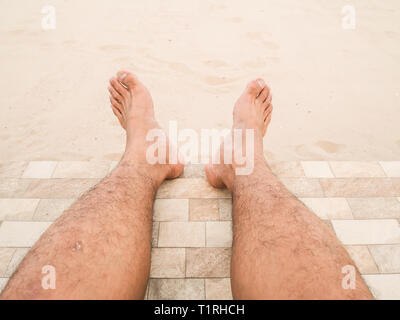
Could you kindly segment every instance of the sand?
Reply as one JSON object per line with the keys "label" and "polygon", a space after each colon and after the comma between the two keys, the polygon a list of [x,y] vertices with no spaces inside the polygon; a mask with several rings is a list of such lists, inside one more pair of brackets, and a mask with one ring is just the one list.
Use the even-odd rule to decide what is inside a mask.
{"label": "sand", "polygon": [[[374,1],[355,0],[351,2],[356,7],[357,25],[355,30],[343,30],[341,10],[346,1],[297,0],[219,1],[192,0],[159,1],[41,0],[0,0],[1,11],[0,28],[1,39],[0,60],[0,161],[37,160],[63,160],[118,159],[124,149],[124,133],[109,108],[107,88],[109,78],[122,67],[136,72],[152,92],[159,122],[166,127],[169,120],[177,120],[180,128],[226,128],[232,125],[232,106],[245,85],[251,78],[262,77],[272,86],[275,107],[271,126],[264,142],[267,156],[273,160],[400,160],[400,4],[398,0]],[[57,17],[57,29],[45,31],[41,27],[43,5],[55,5]]]}

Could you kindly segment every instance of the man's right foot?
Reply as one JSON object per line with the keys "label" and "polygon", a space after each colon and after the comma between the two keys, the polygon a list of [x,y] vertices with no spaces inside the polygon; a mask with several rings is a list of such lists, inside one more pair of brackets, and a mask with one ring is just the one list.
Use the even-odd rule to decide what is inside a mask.
{"label": "man's right foot", "polygon": [[146,158],[147,149],[151,143],[145,140],[149,131],[155,129],[161,129],[154,116],[154,110],[152,97],[146,87],[140,82],[136,76],[127,71],[119,71],[116,76],[110,79],[110,85],[108,89],[110,93],[110,100],[114,114],[118,119],[121,125],[126,131],[127,137],[126,148],[123,160],[132,165],[140,167],[142,171],[154,180],[156,184],[160,184],[164,179],[170,179],[178,177],[183,172],[183,164],[179,163],[178,159],[170,161],[168,152],[169,148],[168,138],[166,148],[167,152],[166,159],[166,164],[157,164],[153,165],[149,163]]}
{"label": "man's right foot", "polygon": [[[250,129],[254,130],[254,157],[262,155],[262,139],[265,135],[271,119],[273,107],[271,103],[272,101],[272,96],[269,88],[261,78],[250,82],[243,93],[236,102],[233,112],[233,130],[237,129],[242,130]],[[216,188],[222,188],[226,187],[232,191],[233,182],[237,166],[234,162],[231,164],[224,164],[223,159],[225,144],[222,142],[219,152],[220,164],[214,164],[210,162],[206,167],[206,173],[209,183]],[[245,150],[244,145],[241,150]],[[230,146],[235,144],[229,143]],[[231,151],[234,155],[234,150]]]}

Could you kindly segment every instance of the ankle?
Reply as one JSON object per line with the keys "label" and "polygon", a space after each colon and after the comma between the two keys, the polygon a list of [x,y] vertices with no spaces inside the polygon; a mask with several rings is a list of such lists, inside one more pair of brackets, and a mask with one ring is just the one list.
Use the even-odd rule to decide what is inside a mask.
{"label": "ankle", "polygon": [[117,168],[114,170],[117,175],[122,176],[128,178],[137,178],[142,179],[153,188],[156,190],[168,176],[169,172],[169,165],[164,165],[158,164],[152,165],[146,162],[140,161],[132,153],[126,152],[123,156]]}
{"label": "ankle", "polygon": [[143,115],[144,116],[134,114],[129,116],[126,121],[127,133],[128,136],[135,136],[139,135],[142,136],[146,136],[150,130],[155,129],[159,129],[160,127],[159,125],[153,116]]}
{"label": "ankle", "polygon": [[247,164],[241,165],[233,164],[232,167],[234,180],[232,181],[234,182],[239,178],[245,178],[256,175],[261,171],[270,171],[269,167],[263,154],[259,152],[255,152],[254,158],[250,164],[246,163]]}

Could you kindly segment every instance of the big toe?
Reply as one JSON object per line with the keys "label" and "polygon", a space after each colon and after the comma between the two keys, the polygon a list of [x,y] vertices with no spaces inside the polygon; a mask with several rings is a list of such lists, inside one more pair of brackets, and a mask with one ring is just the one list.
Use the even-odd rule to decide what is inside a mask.
{"label": "big toe", "polygon": [[129,89],[133,89],[140,84],[139,80],[138,79],[135,75],[130,72],[123,70],[122,70],[117,73],[117,77],[120,82]]}
{"label": "big toe", "polygon": [[245,90],[245,94],[253,96],[255,98],[257,98],[262,91],[266,86],[266,84],[264,80],[259,78],[250,82],[247,86]]}

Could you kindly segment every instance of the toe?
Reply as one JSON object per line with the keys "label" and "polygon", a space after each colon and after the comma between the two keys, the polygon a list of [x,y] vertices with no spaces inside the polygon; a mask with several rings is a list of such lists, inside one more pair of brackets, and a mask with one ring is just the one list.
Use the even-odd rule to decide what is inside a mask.
{"label": "toe", "polygon": [[271,121],[272,117],[272,113],[270,113],[265,120],[265,122],[264,122],[266,127],[268,127]]}
{"label": "toe", "polygon": [[118,80],[126,87],[131,90],[135,88],[139,83],[139,81],[137,77],[128,71],[122,70],[117,73]]}
{"label": "toe", "polygon": [[270,93],[268,97],[264,100],[263,105],[266,110],[271,104],[272,100],[272,94]]}
{"label": "toe", "polygon": [[267,117],[264,122],[264,126],[263,135],[264,137],[266,133],[269,125],[271,121],[272,117],[272,113],[270,113]]}
{"label": "toe", "polygon": [[120,102],[111,95],[110,98],[110,102],[112,106],[119,110],[120,113],[122,113],[122,110],[123,108]]}
{"label": "toe", "polygon": [[125,127],[125,125],[123,120],[123,116],[121,110],[122,107],[116,99],[111,96],[110,95],[110,99],[112,110],[114,114],[117,118],[119,120],[120,124],[124,129]]}
{"label": "toe", "polygon": [[264,111],[264,122],[268,116],[272,113],[273,109],[273,105],[271,104],[270,103],[269,107],[267,107]]}
{"label": "toe", "polygon": [[258,97],[257,96],[257,101],[261,102],[259,103],[264,103],[269,96],[270,94],[270,90],[268,86],[266,85],[260,93]]}
{"label": "toe", "polygon": [[114,77],[110,79],[110,83],[112,87],[113,87],[115,91],[125,99],[127,100],[128,99],[128,95],[129,93],[127,89],[122,86],[120,82],[119,82],[117,78]]}
{"label": "toe", "polygon": [[245,93],[252,96],[252,97],[257,98],[266,85],[263,79],[258,79],[250,82],[247,86]]}
{"label": "toe", "polygon": [[123,119],[121,115],[118,110],[114,107],[112,107],[113,112],[114,114],[117,118],[122,128],[123,127],[125,129],[126,129],[125,125],[123,121]]}
{"label": "toe", "polygon": [[112,97],[116,100],[121,104],[123,102],[123,98],[111,85],[110,87],[109,85],[108,90]]}

